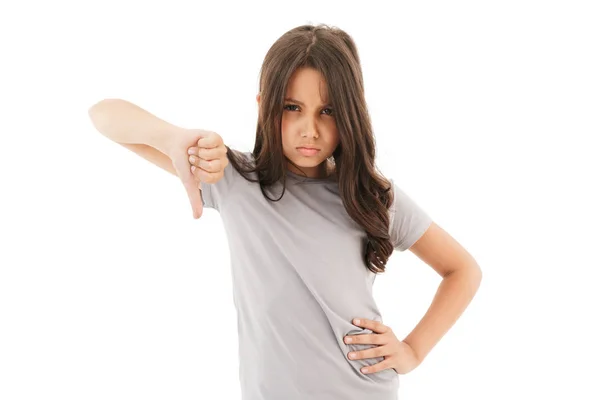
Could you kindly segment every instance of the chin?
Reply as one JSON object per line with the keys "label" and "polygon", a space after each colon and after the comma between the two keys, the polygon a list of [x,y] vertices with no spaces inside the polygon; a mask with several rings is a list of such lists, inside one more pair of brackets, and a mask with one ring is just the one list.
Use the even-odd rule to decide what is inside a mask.
{"label": "chin", "polygon": [[302,167],[316,167],[323,163],[324,159],[319,158],[315,157],[309,157],[299,156],[301,157],[297,157],[291,158],[294,163]]}

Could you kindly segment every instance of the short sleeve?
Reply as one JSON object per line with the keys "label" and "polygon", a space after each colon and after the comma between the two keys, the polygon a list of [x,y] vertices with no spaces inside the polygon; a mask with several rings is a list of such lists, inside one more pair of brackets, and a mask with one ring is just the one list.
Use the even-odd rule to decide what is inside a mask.
{"label": "short sleeve", "polygon": [[391,241],[396,251],[404,251],[409,248],[422,236],[433,221],[431,217],[410,197],[396,185],[394,181],[390,179],[394,196],[394,200],[389,210],[390,214],[390,223],[389,232]]}
{"label": "short sleeve", "polygon": [[[212,183],[201,182],[200,187],[201,185],[200,191],[204,207],[214,209],[220,212],[222,204],[231,188],[234,184],[236,179],[241,176],[229,162],[224,171],[224,175],[219,181]],[[236,150],[236,154],[240,154],[240,152]],[[246,153],[242,154],[247,157]]]}

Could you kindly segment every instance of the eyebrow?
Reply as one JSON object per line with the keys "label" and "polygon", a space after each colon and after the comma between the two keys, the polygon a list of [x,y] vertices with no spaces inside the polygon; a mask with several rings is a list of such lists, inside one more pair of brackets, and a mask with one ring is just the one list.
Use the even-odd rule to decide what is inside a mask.
{"label": "eyebrow", "polygon": [[[292,98],[286,98],[283,100],[299,104],[303,106],[305,106],[305,104],[300,101],[297,100]],[[324,103],[326,104],[321,104],[321,106],[331,106],[331,104],[329,103]]]}

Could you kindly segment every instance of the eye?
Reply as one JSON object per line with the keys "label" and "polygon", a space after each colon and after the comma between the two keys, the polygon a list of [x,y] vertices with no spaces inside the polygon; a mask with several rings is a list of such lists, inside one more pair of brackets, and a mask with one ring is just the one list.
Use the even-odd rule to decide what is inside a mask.
{"label": "eye", "polygon": [[[299,107],[299,106],[291,104],[289,104],[284,106],[284,109],[289,111],[293,111],[295,110],[288,108],[291,107]],[[333,109],[329,108],[325,108],[322,110],[329,110],[329,113],[326,113],[326,115],[332,115],[333,113]]]}
{"label": "eye", "polygon": [[285,105],[284,108],[286,110],[293,111],[291,110],[289,110],[288,106],[289,107],[299,107],[296,105],[288,104],[290,105]]}

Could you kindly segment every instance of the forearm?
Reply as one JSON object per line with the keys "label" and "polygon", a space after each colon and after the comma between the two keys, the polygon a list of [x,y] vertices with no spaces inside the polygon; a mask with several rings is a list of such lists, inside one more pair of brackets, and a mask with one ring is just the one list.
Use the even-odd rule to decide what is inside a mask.
{"label": "forearm", "polygon": [[95,104],[89,108],[88,112],[93,124],[100,133],[112,140],[119,143],[128,144],[143,144],[148,145],[160,151],[165,154],[169,154],[169,136],[175,134],[183,129],[159,118],[149,112],[130,102],[120,99],[105,99]]}
{"label": "forearm", "polygon": [[444,277],[427,312],[409,335],[404,340],[415,352],[421,362],[432,349],[450,329],[462,314],[478,290],[481,279],[481,272],[478,266],[459,270]]}

